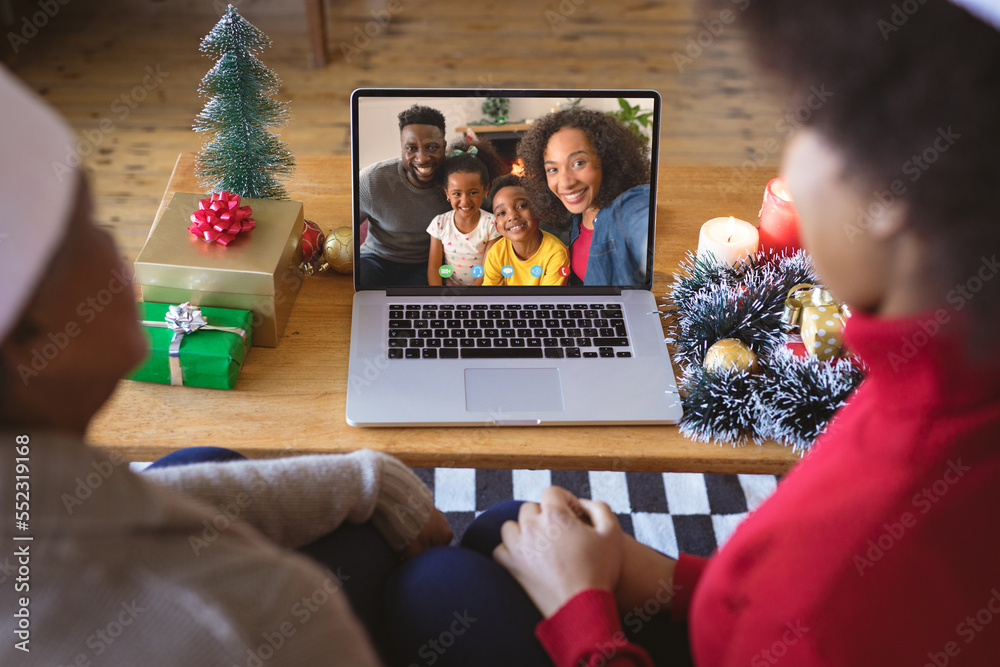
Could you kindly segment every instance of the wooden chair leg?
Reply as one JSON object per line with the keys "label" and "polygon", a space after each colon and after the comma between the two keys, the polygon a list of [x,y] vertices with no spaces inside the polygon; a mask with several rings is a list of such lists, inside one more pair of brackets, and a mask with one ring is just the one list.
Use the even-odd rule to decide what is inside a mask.
{"label": "wooden chair leg", "polygon": [[311,67],[318,68],[324,67],[327,63],[325,11],[323,0],[306,0],[306,18],[310,44],[309,61]]}

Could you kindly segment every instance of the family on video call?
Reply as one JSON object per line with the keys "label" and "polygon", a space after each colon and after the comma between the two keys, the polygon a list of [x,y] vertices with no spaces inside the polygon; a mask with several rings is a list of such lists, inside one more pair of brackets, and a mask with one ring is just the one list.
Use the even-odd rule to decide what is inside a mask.
{"label": "family on video call", "polygon": [[646,141],[607,113],[577,105],[536,118],[518,142],[516,152],[524,167],[524,176],[515,176],[490,142],[470,134],[447,145],[445,115],[436,108],[415,104],[398,114],[401,155],[363,167],[359,175],[360,221],[368,223],[361,247],[360,282],[363,286],[532,286],[593,285],[638,286],[646,282],[650,192],[650,148]]}

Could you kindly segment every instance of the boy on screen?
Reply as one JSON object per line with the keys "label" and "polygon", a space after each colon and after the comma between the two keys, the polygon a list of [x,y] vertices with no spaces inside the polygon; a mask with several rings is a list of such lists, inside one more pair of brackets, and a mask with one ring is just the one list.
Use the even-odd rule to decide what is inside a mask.
{"label": "boy on screen", "polygon": [[511,174],[496,179],[490,192],[497,230],[503,238],[494,244],[486,255],[484,286],[561,286],[567,284],[569,273],[569,253],[567,247],[555,236],[539,229],[537,218],[532,214],[530,201],[520,178]]}

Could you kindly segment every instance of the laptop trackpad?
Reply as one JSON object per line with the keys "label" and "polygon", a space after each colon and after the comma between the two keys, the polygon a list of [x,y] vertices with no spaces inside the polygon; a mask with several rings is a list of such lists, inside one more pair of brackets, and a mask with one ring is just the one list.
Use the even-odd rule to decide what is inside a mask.
{"label": "laptop trackpad", "polygon": [[465,385],[467,410],[471,412],[488,412],[494,414],[496,419],[503,419],[503,413],[526,412],[552,412],[565,410],[558,369],[465,369]]}

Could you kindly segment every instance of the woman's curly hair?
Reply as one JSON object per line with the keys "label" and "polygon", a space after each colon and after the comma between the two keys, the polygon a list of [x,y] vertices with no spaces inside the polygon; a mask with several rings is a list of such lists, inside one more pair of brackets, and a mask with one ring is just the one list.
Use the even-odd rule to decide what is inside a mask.
{"label": "woman's curly hair", "polygon": [[[918,8],[898,23],[901,10],[895,0],[763,0],[748,6],[738,21],[760,68],[783,95],[790,110],[797,109],[799,123],[817,131],[844,154],[850,170],[844,174],[867,195],[898,198],[907,206],[908,222],[925,240],[934,256],[935,296],[970,312],[975,340],[988,341],[1000,327],[1000,295],[994,287],[968,301],[955,299],[955,288],[977,277],[1000,246],[996,198],[1000,175],[1000,32],[952,2],[913,3]],[[705,9],[713,15],[732,4],[726,0],[706,0]],[[826,90],[826,99],[818,106],[816,92]]]}
{"label": "woman's curly hair", "polygon": [[576,128],[584,131],[599,157],[602,174],[601,186],[594,203],[601,208],[607,206],[626,190],[650,182],[650,170],[649,147],[645,141],[611,116],[603,112],[581,107],[572,107],[542,116],[536,120],[517,145],[516,153],[525,166],[524,184],[540,218],[550,223],[563,224],[569,219],[564,205],[548,187],[544,166],[544,155],[551,135],[564,128]]}
{"label": "woman's curly hair", "polygon": [[[510,169],[499,155],[490,141],[482,139],[475,141],[464,139],[452,143],[448,147],[442,173],[445,186],[449,175],[455,173],[476,173],[480,174],[484,190],[488,190],[491,182],[500,176],[509,173]],[[472,155],[467,151],[475,146],[477,153]],[[452,151],[463,151],[459,155],[451,156]]]}

